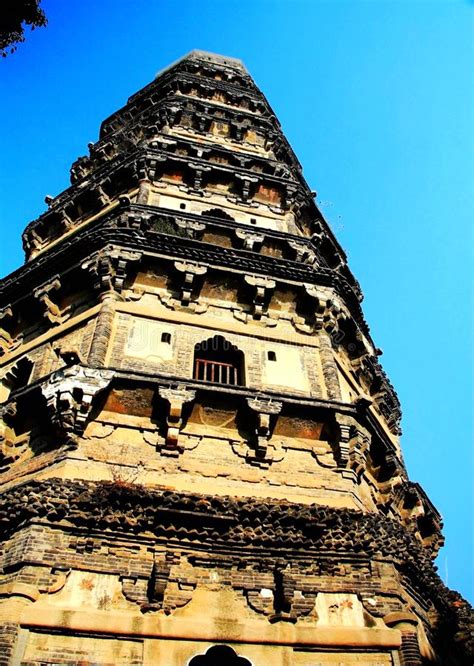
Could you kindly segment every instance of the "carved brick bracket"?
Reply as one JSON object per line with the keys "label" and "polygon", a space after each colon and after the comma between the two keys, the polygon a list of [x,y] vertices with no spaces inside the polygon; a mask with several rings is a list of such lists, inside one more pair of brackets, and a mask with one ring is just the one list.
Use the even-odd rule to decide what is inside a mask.
{"label": "carved brick bracket", "polygon": [[94,282],[94,288],[101,293],[105,292],[122,291],[129,264],[140,261],[142,257],[142,253],[123,250],[109,247],[97,253],[83,263],[82,268],[86,270],[92,275]]}
{"label": "carved brick bracket", "polygon": [[332,330],[337,326],[336,322],[338,311],[332,299],[333,297],[331,293],[313,285],[305,283],[304,288],[307,297],[311,300],[312,317],[316,330],[320,330],[323,328]]}
{"label": "carved brick bracket", "polygon": [[278,415],[281,411],[283,404],[282,402],[267,400],[263,398],[255,397],[257,398],[247,398],[247,403],[251,410],[257,414],[257,425],[255,431],[256,438],[255,447],[255,454],[247,456],[250,462],[268,464],[272,461],[268,457],[268,449],[272,431],[271,424],[271,417]]}
{"label": "carved brick bracket", "polygon": [[169,403],[169,411],[167,417],[167,431],[164,445],[158,445],[162,454],[176,456],[184,450],[179,444],[179,436],[180,430],[183,424],[183,408],[185,404],[195,399],[195,391],[187,389],[184,385],[170,388],[158,387],[158,394]]}
{"label": "carved brick bracket", "polygon": [[371,437],[369,432],[359,424],[357,420],[352,417],[342,414],[336,413],[335,418],[339,431],[337,444],[338,448],[336,456],[339,468],[344,468],[351,469],[355,474],[358,481],[359,481],[366,468],[367,462],[367,456],[370,449]]}
{"label": "carved brick bracket", "polygon": [[241,241],[242,241],[244,249],[252,251],[256,247],[260,246],[264,240],[264,235],[241,229],[237,228],[235,232],[236,237]]}
{"label": "carved brick bracket", "polygon": [[146,159],[141,172],[142,178],[146,178],[153,182],[159,179],[163,166],[162,166],[168,159],[167,155],[162,154],[162,155],[153,153],[153,158],[147,155]]}
{"label": "carved brick bracket", "polygon": [[270,297],[270,292],[275,288],[276,284],[274,280],[267,278],[258,277],[250,275],[245,275],[244,279],[247,284],[254,288],[253,307],[253,314],[256,319],[261,318],[264,313],[264,309]]}
{"label": "carved brick bracket", "polygon": [[112,370],[87,368],[79,365],[52,373],[48,381],[41,385],[41,390],[47,404],[53,424],[64,434],[69,436],[81,434],[84,430],[91,410],[94,397],[108,386],[112,380],[115,374]]}
{"label": "carved brick bracket", "polygon": [[86,260],[81,266],[81,268],[87,271],[92,276],[94,289],[99,292],[113,291],[113,267],[111,258],[108,254],[108,247],[104,251],[96,253]]}
{"label": "carved brick bracket", "polygon": [[207,267],[196,264],[192,264],[187,262],[177,262],[174,263],[175,268],[183,275],[181,286],[181,301],[183,305],[188,305],[191,299],[193,287],[194,287],[196,277],[204,275],[207,271]]}
{"label": "carved brick bracket", "polygon": [[33,258],[42,248],[44,244],[44,241],[34,229],[29,229],[22,235],[23,247],[27,259]]}
{"label": "carved brick bracket", "polygon": [[11,306],[8,306],[0,310],[0,356],[14,350],[14,349],[20,345],[22,341],[22,336],[20,335],[14,337],[8,329],[14,325],[15,319]]}
{"label": "carved brick bracket", "polygon": [[141,612],[161,610],[163,607],[166,589],[168,585],[173,561],[173,555],[170,551],[158,558],[156,553],[149,579],[147,583],[147,601],[141,605]]}
{"label": "carved brick bracket", "polygon": [[203,187],[202,183],[204,174],[212,171],[212,167],[205,167],[201,164],[188,163],[188,165],[193,172],[193,183],[191,188],[194,192],[201,193]]}
{"label": "carved brick bracket", "polygon": [[129,198],[124,196],[125,197],[120,197],[120,203],[123,205],[124,211],[119,218],[119,226],[141,231],[148,231],[151,226],[152,215],[144,212],[139,212],[135,210],[131,211],[129,208],[130,206],[130,202]]}
{"label": "carved brick bracket", "polygon": [[5,403],[0,406],[0,421],[4,426],[9,427],[13,427],[14,422],[17,414],[17,402],[14,398]]}
{"label": "carved brick bracket", "polygon": [[286,186],[285,190],[284,207],[283,205],[284,210],[289,210],[296,200],[297,195],[299,190],[299,185],[296,183],[293,184],[289,182]]}
{"label": "carved brick bracket", "polygon": [[187,232],[187,233],[191,238],[195,239],[199,238],[199,237],[206,227],[205,223],[192,220],[186,220],[177,218],[175,221],[176,226],[181,229]]}
{"label": "carved brick bracket", "polygon": [[241,193],[242,201],[246,202],[249,200],[251,192],[250,191],[252,185],[256,185],[259,181],[259,177],[253,177],[245,175],[236,174],[237,180],[241,181],[242,188]]}
{"label": "carved brick bracket", "polygon": [[129,265],[140,261],[142,257],[142,253],[138,252],[125,251],[121,251],[114,256],[116,264],[114,286],[117,291],[122,291],[127,274],[127,272]]}
{"label": "carved brick bracket", "polygon": [[352,418],[336,413],[335,417],[339,432],[338,433],[338,443],[337,441],[338,448],[336,457],[339,467],[347,467],[349,463],[349,456],[350,444],[354,422]]}
{"label": "carved brick bracket", "polygon": [[36,289],[33,293],[34,298],[38,300],[44,309],[43,315],[50,323],[57,324],[61,323],[64,319],[67,313],[68,312],[62,312],[56,303],[51,298],[53,292],[60,291],[61,285],[59,277],[55,277],[54,279]]}
{"label": "carved brick bracket", "polygon": [[358,480],[360,481],[361,477],[365,470],[367,465],[367,456],[370,449],[371,437],[368,431],[359,425],[357,425],[354,430],[353,436],[350,443],[349,458],[349,463],[350,467],[356,474]]}
{"label": "carved brick bracket", "polygon": [[[292,240],[288,240],[287,243],[290,248],[295,252],[295,256],[294,260],[299,262],[303,262],[309,264],[314,264],[316,258],[314,253],[305,243],[301,243],[297,241]],[[308,287],[311,285],[307,285]]]}
{"label": "carved brick bracket", "polygon": [[274,570],[274,612],[269,618],[270,623],[283,622],[287,622],[296,623],[297,617],[293,605],[294,595],[296,588],[296,581],[292,575],[290,569],[283,563],[277,563]]}

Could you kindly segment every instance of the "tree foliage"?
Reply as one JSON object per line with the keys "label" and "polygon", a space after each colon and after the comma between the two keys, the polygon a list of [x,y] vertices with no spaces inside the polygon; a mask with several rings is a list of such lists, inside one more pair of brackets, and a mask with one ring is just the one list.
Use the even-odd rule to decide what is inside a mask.
{"label": "tree foliage", "polygon": [[30,25],[32,30],[37,27],[44,27],[47,23],[47,19],[45,13],[40,7],[41,0],[1,0],[0,23],[0,53],[3,58],[10,54],[16,50],[18,43],[25,42],[25,35],[24,33],[25,25]]}

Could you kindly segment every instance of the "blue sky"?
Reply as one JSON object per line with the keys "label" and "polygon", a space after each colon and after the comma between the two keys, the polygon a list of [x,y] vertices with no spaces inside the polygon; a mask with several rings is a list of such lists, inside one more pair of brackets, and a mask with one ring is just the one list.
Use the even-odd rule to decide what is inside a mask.
{"label": "blue sky", "polygon": [[421,483],[444,517],[446,542],[438,561],[440,573],[447,583],[473,601],[472,562],[473,531],[472,454],[472,355],[473,179],[473,4],[462,0],[412,1],[224,0],[91,1],[42,0],[50,25],[30,34],[15,54],[0,62],[2,147],[0,212],[2,224],[0,273],[4,275],[23,263],[20,235],[25,225],[44,210],[44,195],[55,195],[68,185],[69,166],[97,138],[100,121],[125,103],[128,96],[150,81],[156,72],[195,47],[242,58],[276,112],[326,216],[349,257],[350,265],[365,292],[364,310],[376,344],[384,350],[382,362],[401,398],[404,416],[402,446],[411,479]]}

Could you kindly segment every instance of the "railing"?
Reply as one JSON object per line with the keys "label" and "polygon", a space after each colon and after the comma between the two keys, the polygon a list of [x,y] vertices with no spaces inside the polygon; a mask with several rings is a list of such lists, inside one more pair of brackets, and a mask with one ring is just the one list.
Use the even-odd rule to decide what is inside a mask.
{"label": "railing", "polygon": [[197,358],[195,360],[194,375],[194,379],[203,380],[215,383],[234,385],[240,385],[239,368],[238,368],[232,364]]}

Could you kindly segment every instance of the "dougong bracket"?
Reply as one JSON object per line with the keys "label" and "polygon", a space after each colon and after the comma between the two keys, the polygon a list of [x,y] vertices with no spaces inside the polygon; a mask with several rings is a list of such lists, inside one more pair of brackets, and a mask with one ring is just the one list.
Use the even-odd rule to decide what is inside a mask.
{"label": "dougong bracket", "polygon": [[158,390],[159,395],[169,403],[169,411],[167,417],[167,429],[165,445],[161,447],[161,453],[165,455],[178,455],[184,450],[179,444],[179,436],[180,430],[183,424],[183,408],[185,404],[195,399],[195,391],[190,390],[183,386],[179,386],[174,388],[168,388],[160,387]]}
{"label": "dougong bracket", "polygon": [[270,462],[267,458],[268,447],[271,436],[271,417],[278,415],[281,411],[283,403],[276,401],[266,400],[259,398],[247,398],[247,403],[251,410],[257,414],[257,426],[255,430],[256,439],[255,462]]}

